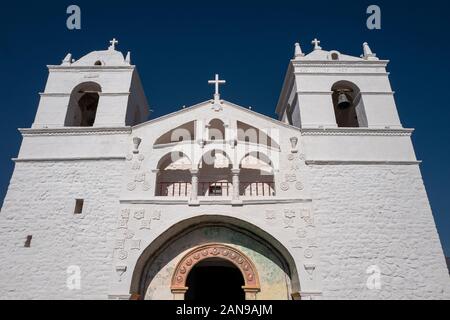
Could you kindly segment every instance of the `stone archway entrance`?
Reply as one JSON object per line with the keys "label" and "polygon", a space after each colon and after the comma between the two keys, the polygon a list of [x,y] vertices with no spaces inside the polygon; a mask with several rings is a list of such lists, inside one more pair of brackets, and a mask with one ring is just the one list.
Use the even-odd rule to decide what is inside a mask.
{"label": "stone archway entrance", "polygon": [[[225,292],[233,294],[236,296],[229,296],[227,300],[238,300],[241,298],[248,300],[255,300],[257,294],[260,290],[260,285],[257,271],[252,261],[244,254],[238,250],[229,246],[221,244],[208,244],[196,248],[185,255],[178,264],[172,277],[171,288],[175,300],[194,299],[205,300],[205,297],[219,301]],[[241,284],[241,291],[237,286]]]}

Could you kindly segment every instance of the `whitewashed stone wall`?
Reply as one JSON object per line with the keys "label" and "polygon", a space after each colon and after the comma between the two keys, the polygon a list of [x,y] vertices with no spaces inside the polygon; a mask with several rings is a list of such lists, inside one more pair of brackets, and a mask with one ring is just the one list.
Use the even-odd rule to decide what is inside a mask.
{"label": "whitewashed stone wall", "polygon": [[[105,299],[108,289],[113,249],[112,247],[115,230],[124,160],[107,161],[17,162],[0,217],[0,298],[5,299]],[[81,291],[69,291],[66,286],[67,268],[74,264],[81,268]],[[84,198],[84,209],[82,215],[73,215],[76,198]],[[23,248],[27,235],[33,235],[31,248]]]}
{"label": "whitewashed stone wall", "polygon": [[[327,165],[312,167],[311,179],[314,211],[317,222],[323,284],[323,299],[450,299],[450,282],[442,249],[418,165]],[[367,290],[366,283],[368,276],[365,269],[376,264],[381,270],[381,290]]]}

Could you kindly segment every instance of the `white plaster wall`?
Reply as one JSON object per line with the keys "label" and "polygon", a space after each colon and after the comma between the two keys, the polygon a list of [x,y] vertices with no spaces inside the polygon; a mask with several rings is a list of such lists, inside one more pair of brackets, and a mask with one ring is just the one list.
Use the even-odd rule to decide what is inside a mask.
{"label": "white plaster wall", "polygon": [[[114,230],[116,223],[123,161],[68,161],[66,162],[37,162],[17,163],[0,216],[0,274],[0,298],[5,299],[105,299],[108,288],[113,249]],[[69,291],[66,286],[67,268],[72,265],[78,265],[81,269],[81,291]],[[78,216],[73,214],[76,198],[85,198],[83,214]],[[23,248],[27,235],[33,235],[31,248]]]}
{"label": "white plaster wall", "polygon": [[[418,165],[389,165],[367,165],[357,166],[353,165],[331,166],[311,166],[311,179],[314,211],[317,224],[323,282],[324,299],[450,299],[450,282],[442,249]],[[377,265],[381,270],[381,290],[368,290],[366,286],[367,277],[366,270],[370,265]]]}

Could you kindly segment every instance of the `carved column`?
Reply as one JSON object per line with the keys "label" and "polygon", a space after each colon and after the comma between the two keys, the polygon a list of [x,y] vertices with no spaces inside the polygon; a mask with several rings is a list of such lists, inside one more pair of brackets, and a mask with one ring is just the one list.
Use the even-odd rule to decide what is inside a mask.
{"label": "carved column", "polygon": [[194,169],[190,171],[191,173],[191,192],[190,203],[196,205],[194,204],[198,204],[198,174],[199,170],[195,169]]}

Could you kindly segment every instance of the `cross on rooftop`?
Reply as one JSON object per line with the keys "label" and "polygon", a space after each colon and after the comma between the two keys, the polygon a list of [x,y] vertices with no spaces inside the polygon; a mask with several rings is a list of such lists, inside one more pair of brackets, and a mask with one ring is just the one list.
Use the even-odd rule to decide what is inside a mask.
{"label": "cross on rooftop", "polygon": [[318,50],[323,49],[318,45],[322,42],[320,41],[316,38],[311,42],[314,46],[314,50]]}
{"label": "cross on rooftop", "polygon": [[109,41],[111,45],[109,48],[110,49],[115,50],[115,45],[119,43],[119,41],[114,38],[110,41]]}
{"label": "cross on rooftop", "polygon": [[214,84],[215,86],[215,91],[214,98],[215,100],[219,100],[220,96],[219,89],[219,85],[224,84],[227,82],[224,80],[219,80],[219,76],[217,73],[215,76],[215,80],[209,80],[208,83],[210,84]]}

